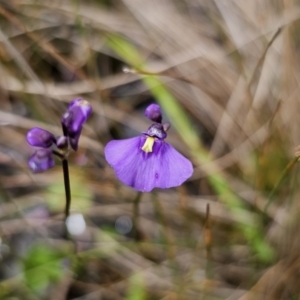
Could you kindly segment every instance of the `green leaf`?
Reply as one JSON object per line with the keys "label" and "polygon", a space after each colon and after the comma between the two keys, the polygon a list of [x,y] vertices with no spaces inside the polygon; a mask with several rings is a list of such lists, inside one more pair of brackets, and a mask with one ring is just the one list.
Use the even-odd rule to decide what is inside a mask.
{"label": "green leaf", "polygon": [[38,244],[31,248],[27,255],[23,260],[24,278],[25,282],[28,287],[34,291],[39,291],[45,288],[51,283],[57,282],[63,277],[64,273],[62,261],[63,257],[62,253],[45,245]]}

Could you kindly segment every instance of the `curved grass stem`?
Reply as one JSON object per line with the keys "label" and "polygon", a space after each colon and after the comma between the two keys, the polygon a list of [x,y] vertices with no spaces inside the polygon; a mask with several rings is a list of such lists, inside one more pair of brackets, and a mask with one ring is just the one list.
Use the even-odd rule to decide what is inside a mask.
{"label": "curved grass stem", "polygon": [[293,160],[289,162],[289,163],[286,167],[282,173],[280,177],[274,186],[270,193],[268,198],[268,202],[266,204],[264,209],[264,213],[266,213],[268,209],[268,208],[273,201],[274,200],[274,196],[278,189],[281,185],[283,181],[284,181],[288,174],[291,170],[296,164],[299,160],[299,156],[296,156]]}

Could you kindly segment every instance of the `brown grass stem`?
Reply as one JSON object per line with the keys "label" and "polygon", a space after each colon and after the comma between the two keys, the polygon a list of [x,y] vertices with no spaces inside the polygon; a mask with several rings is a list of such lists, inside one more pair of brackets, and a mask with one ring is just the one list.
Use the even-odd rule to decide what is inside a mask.
{"label": "brown grass stem", "polygon": [[280,186],[287,176],[288,174],[294,166],[295,166],[299,159],[299,156],[296,156],[293,160],[289,162],[289,163],[286,167],[282,173],[280,177],[274,186],[268,197],[268,201],[264,209],[264,213],[266,213],[271,203],[273,202],[275,194]]}

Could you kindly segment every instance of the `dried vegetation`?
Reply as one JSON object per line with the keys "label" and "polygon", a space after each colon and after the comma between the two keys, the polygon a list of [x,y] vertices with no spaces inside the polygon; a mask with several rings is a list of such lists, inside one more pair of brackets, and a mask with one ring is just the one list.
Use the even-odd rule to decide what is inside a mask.
{"label": "dried vegetation", "polygon": [[[0,197],[0,299],[47,299],[169,299],[299,299],[300,240],[299,235],[299,168],[295,158],[296,147],[300,144],[299,91],[300,73],[299,2],[290,0],[213,0],[102,0],[69,1],[65,0],[2,0],[0,4]],[[143,116],[143,109],[156,99],[142,79],[153,74],[164,83],[192,124],[192,130],[202,142],[201,150],[208,154],[206,162],[201,164],[197,152],[181,138],[186,133],[172,128],[167,139],[195,164],[194,176],[181,187],[168,191],[161,190],[142,196],[138,216],[133,216],[136,192],[121,185],[104,160],[103,147],[111,139],[133,136],[146,129],[149,124]],[[81,138],[79,153],[71,153],[71,181],[73,196],[73,210],[85,215],[86,231],[75,238],[76,254],[74,244],[61,239],[64,199],[61,169],[58,165],[48,173],[32,175],[27,168],[27,160],[32,150],[25,142],[26,131],[35,126],[46,128],[57,134],[61,133],[59,119],[68,101],[80,95],[92,103],[94,113]],[[60,267],[61,276],[47,276],[44,285],[31,281],[35,269],[39,277],[45,270],[37,263],[32,263],[32,248],[41,243],[51,249],[64,249]],[[132,69],[121,49],[118,53],[109,42],[116,36],[126,41],[139,53],[143,61],[142,69],[123,72],[124,67]],[[221,193],[213,184],[215,176],[222,176],[230,193]],[[232,194],[239,198],[239,209],[230,200]],[[132,221],[135,227],[127,232]],[[170,110],[175,103],[169,102]]]}

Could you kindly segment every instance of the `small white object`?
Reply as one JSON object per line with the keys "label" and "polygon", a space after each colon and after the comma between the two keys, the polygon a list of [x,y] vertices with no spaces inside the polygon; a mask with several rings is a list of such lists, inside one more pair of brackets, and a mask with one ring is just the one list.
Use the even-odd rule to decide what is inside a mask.
{"label": "small white object", "polygon": [[80,235],[84,232],[86,228],[86,224],[84,218],[82,214],[76,213],[78,214],[73,214],[68,217],[66,221],[66,225],[68,230],[71,235]]}

